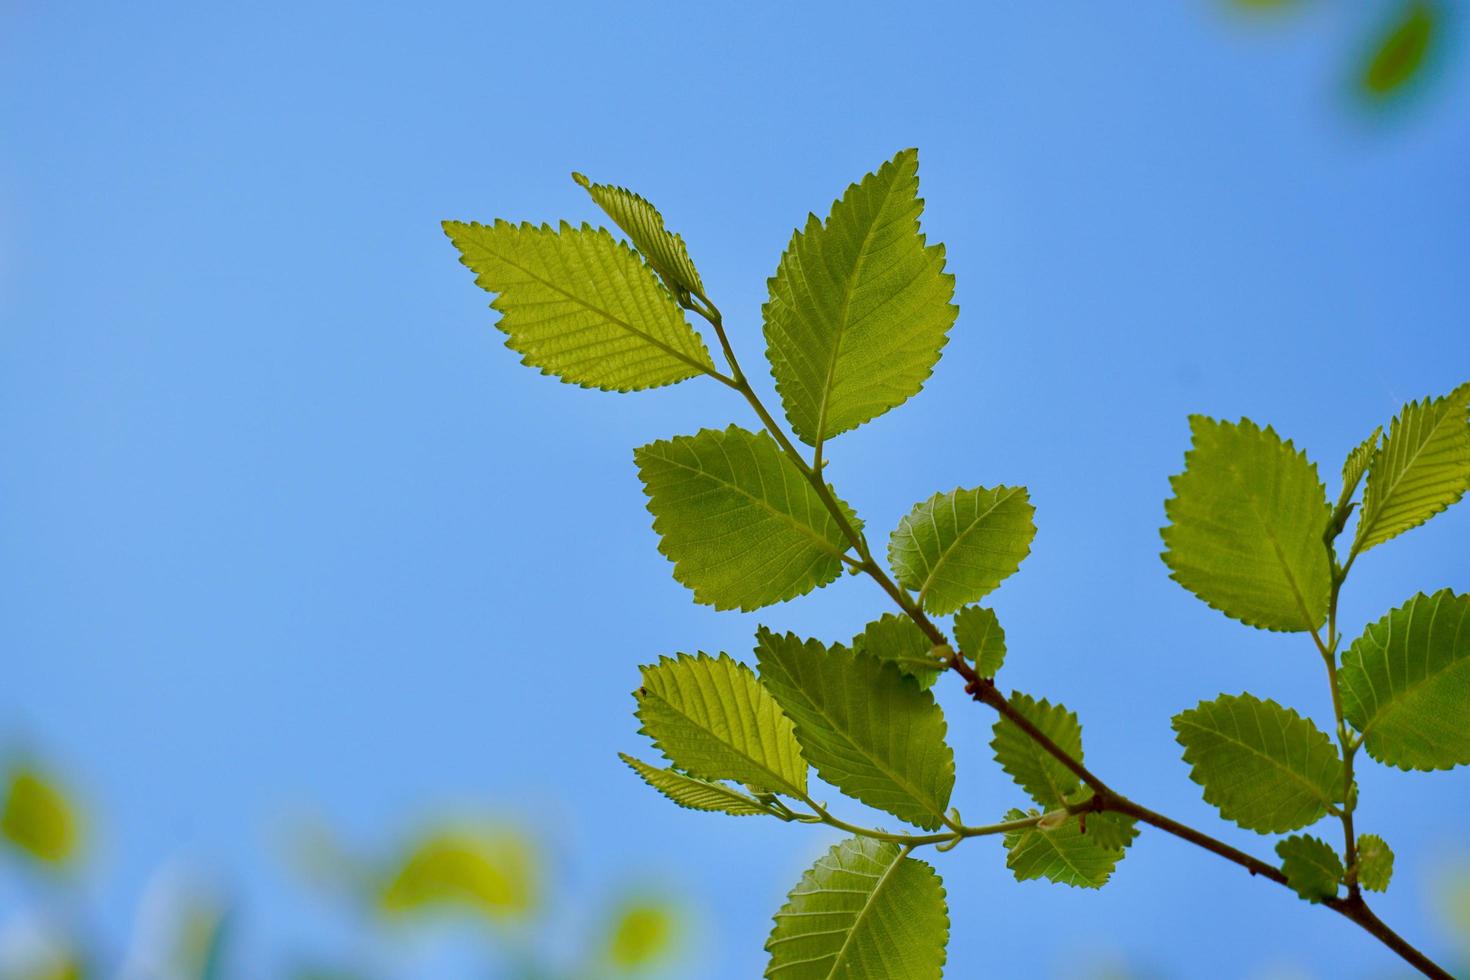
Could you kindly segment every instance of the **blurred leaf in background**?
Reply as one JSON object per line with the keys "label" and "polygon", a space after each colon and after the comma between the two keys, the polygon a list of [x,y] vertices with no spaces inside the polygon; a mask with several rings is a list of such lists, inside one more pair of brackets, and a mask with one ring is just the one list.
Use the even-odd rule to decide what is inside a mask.
{"label": "blurred leaf in background", "polygon": [[524,834],[507,828],[465,827],[435,829],[413,842],[386,877],[379,896],[380,909],[393,916],[456,910],[467,911],[494,921],[527,919],[537,908],[539,885],[539,860],[534,846]]}
{"label": "blurred leaf in background", "polygon": [[1233,6],[1248,11],[1278,10],[1298,5],[1301,0],[1228,0]]}
{"label": "blurred leaf in background", "polygon": [[23,915],[7,922],[0,932],[0,980],[82,980],[89,974],[84,953],[71,936],[51,922],[29,915]]}
{"label": "blurred leaf in background", "polygon": [[670,957],[679,943],[682,921],[679,909],[668,901],[646,896],[627,896],[615,904],[602,959],[608,969],[617,973],[641,972],[657,966]]}
{"label": "blurred leaf in background", "polygon": [[126,961],[118,975],[124,980],[217,980],[224,975],[224,954],[229,931],[231,902],[226,890],[211,877],[184,863],[169,863],[151,877],[144,893]]}
{"label": "blurred leaf in background", "polygon": [[1412,81],[1421,76],[1441,32],[1441,15],[1436,5],[1428,0],[1411,0],[1404,3],[1372,43],[1359,78],[1359,89],[1371,101],[1381,101],[1404,92]]}
{"label": "blurred leaf in background", "polygon": [[3,801],[0,805],[0,835],[6,843],[33,859],[57,868],[71,864],[79,850],[81,834],[79,812],[57,781],[37,766],[28,762],[16,761],[9,766],[3,789]]}

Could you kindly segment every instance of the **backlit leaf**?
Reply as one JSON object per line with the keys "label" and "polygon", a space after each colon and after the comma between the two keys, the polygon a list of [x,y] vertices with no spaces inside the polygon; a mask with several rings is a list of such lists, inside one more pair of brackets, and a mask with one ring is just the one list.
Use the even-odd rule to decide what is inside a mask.
{"label": "backlit leaf", "polygon": [[1212,607],[1249,625],[1281,631],[1305,631],[1321,626],[1326,617],[1331,571],[1322,536],[1331,514],[1315,465],[1268,427],[1263,430],[1248,420],[1233,424],[1192,415],[1193,446],[1186,456],[1186,471],[1171,478],[1174,495],[1164,506],[1171,523],[1161,533],[1168,548],[1162,556],[1174,579]]}
{"label": "backlit leaf", "polygon": [[1356,845],[1358,863],[1357,880],[1363,888],[1373,891],[1382,892],[1387,890],[1393,872],[1394,856],[1392,851],[1380,835],[1364,834],[1359,836]]}
{"label": "backlit leaf", "polygon": [[772,811],[755,799],[725,784],[701,779],[680,773],[673,769],[660,769],[620,752],[619,758],[631,768],[650,786],[681,807],[697,810],[720,812],[732,815],[770,815]]}
{"label": "backlit leaf", "polygon": [[1016,570],[1029,552],[1035,532],[1034,511],[1025,488],[1005,487],[962,489],[936,495],[917,505],[899,524],[889,539],[888,559],[901,585],[918,593],[925,610],[938,615],[948,614],[986,595]]}
{"label": "backlit leaf", "polygon": [[[1016,724],[1003,716],[994,723],[994,735],[991,745],[997,762],[1030,797],[1043,807],[1050,809],[1065,805],[1069,795],[1079,787],[1078,777],[1033,740]],[[1076,715],[1060,704],[1054,705],[1045,700],[1038,701],[1025,694],[1013,692],[1008,699],[1012,707],[1076,760],[1083,760],[1081,728]]]}
{"label": "backlit leaf", "polygon": [[934,829],[941,825],[954,784],[953,752],[945,741],[946,721],[932,694],[901,673],[893,664],[855,653],[841,646],[827,647],[814,640],[804,642],[792,634],[778,635],[762,627],[757,634],[757,651],[761,680],[796,725],[796,734],[805,755],[823,779],[858,800],[923,828]]}
{"label": "backlit leaf", "polygon": [[659,664],[643,667],[641,688],[635,692],[642,729],[674,766],[704,780],[730,779],[761,791],[801,797],[807,786],[807,766],[793,731],[793,725],[750,668],[723,654],[717,658],[701,654],[660,659]]}
{"label": "backlit leaf", "polygon": [[910,617],[899,614],[886,614],[878,620],[867,625],[862,633],[854,638],[852,647],[857,652],[892,662],[902,671],[915,679],[924,688],[930,687],[946,667],[939,660],[934,645]]}
{"label": "backlit leaf", "polygon": [[1341,760],[1333,742],[1309,720],[1275,702],[1244,694],[1237,696],[1225,695],[1174,716],[1173,726],[1194,780],[1204,787],[1204,799],[1219,808],[1223,817],[1259,833],[1277,833],[1303,828],[1321,818],[1343,795]]}
{"label": "backlit leaf", "polygon": [[1005,634],[994,611],[988,607],[968,606],[956,613],[953,625],[955,639],[962,653],[975,663],[977,673],[982,677],[994,677],[999,671],[1006,656]]}
{"label": "backlit leaf", "polygon": [[573,173],[573,178],[629,237],[633,245],[661,277],[673,293],[690,292],[702,295],[703,289],[699,275],[690,258],[681,236],[666,229],[662,215],[650,202],[626,188],[593,183],[581,173]]}
{"label": "backlit leaf", "polygon": [[1343,464],[1342,475],[1342,484],[1338,504],[1339,508],[1344,507],[1354,494],[1377,450],[1382,426],[1376,428],[1366,440],[1351,451]]}
{"label": "backlit leaf", "polygon": [[687,322],[681,309],[636,253],[602,229],[575,228],[563,222],[559,229],[498,221],[493,226],[447,221],[443,227],[483,289],[498,294],[490,306],[502,314],[497,326],[508,335],[507,345],[523,355],[523,363],[572,383],[605,390],[628,391],[671,384],[714,369],[707,348]]}
{"label": "backlit leaf", "polygon": [[1318,902],[1335,897],[1344,874],[1340,858],[1330,845],[1313,836],[1295,835],[1277,842],[1276,850],[1282,861],[1282,869],[1288,880],[1288,884],[1303,898],[1313,902]]}
{"label": "backlit leaf", "polygon": [[917,150],[906,150],[847,190],[824,224],[811,214],[804,229],[795,233],[769,286],[770,298],[763,310],[768,351],[776,383],[794,433],[812,446],[886,412],[919,392],[938,359],[958,309],[951,304],[955,279],[944,271],[944,246],[928,246],[918,228],[923,203],[918,197]]}
{"label": "backlit leaf", "polygon": [[774,919],[775,925],[765,946],[771,956],[765,977],[789,980],[939,980],[944,963],[949,923],[942,880],[927,863],[907,856],[897,844],[853,837],[834,846],[806,872]]}
{"label": "backlit leaf", "polygon": [[1422,524],[1460,499],[1470,487],[1470,384],[1466,382],[1444,397],[1408,403],[1391,422],[1389,433],[1370,463],[1354,551],[1364,551]]}
{"label": "backlit leaf", "polygon": [[[651,443],[635,450],[635,459],[660,539],[660,551],[675,563],[674,577],[694,592],[695,601],[724,609],[750,610],[805,594],[838,578],[849,542],[813,487],[767,433],[754,433],[732,426],[722,431],[704,429],[697,434]],[[861,523],[849,515],[855,527]]]}
{"label": "backlit leaf", "polygon": [[1432,770],[1470,764],[1470,596],[1443,590],[1430,596],[1419,594],[1368,627],[1343,655],[1339,677],[1345,717],[1364,737],[1364,748],[1375,760],[1404,769]]}
{"label": "backlit leaf", "polygon": [[[1079,817],[1072,816],[1053,828],[1043,829],[1037,826],[1004,834],[1004,843],[1008,853],[1006,863],[1018,882],[1041,878],[1073,887],[1102,888],[1125,853],[1122,849],[1103,846],[1098,837],[1084,832]],[[1005,817],[1006,821],[1020,819],[1029,815],[1021,810],[1010,810]],[[1089,829],[1093,819],[1089,816]]]}

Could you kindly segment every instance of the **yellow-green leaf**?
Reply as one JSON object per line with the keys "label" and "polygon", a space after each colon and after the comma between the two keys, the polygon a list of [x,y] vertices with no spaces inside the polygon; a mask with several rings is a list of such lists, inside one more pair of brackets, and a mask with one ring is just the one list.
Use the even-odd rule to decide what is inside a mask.
{"label": "yellow-green leaf", "polygon": [[994,611],[988,607],[968,606],[956,613],[953,625],[955,639],[962,653],[975,663],[977,673],[982,677],[994,677],[1003,665],[1006,653],[1005,634]]}
{"label": "yellow-green leaf", "polygon": [[903,518],[890,537],[888,559],[901,585],[916,592],[925,610],[938,615],[949,614],[989,593],[1017,569],[1029,552],[1035,534],[1034,511],[1025,488],[1000,487],[992,488],[958,489],[928,498]]}
{"label": "yellow-green leaf", "polygon": [[1281,631],[1306,631],[1319,627],[1326,619],[1331,570],[1322,537],[1332,513],[1314,463],[1268,427],[1263,429],[1246,419],[1235,425],[1195,415],[1190,420],[1193,437],[1184,472],[1171,478],[1174,496],[1164,505],[1171,524],[1161,532],[1168,549],[1162,554],[1173,579],[1215,609],[1252,626]]}
{"label": "yellow-green leaf", "polygon": [[1470,382],[1464,383],[1447,396],[1408,403],[1392,421],[1387,438],[1374,454],[1369,467],[1354,552],[1364,551],[1422,524],[1460,499],[1470,486]]}
{"label": "yellow-green leaf", "polygon": [[1374,834],[1364,834],[1359,836],[1356,844],[1357,858],[1357,880],[1362,887],[1371,891],[1382,892],[1387,890],[1392,876],[1394,863],[1394,854],[1382,837]]}
{"label": "yellow-green leaf", "polygon": [[[1108,880],[1125,853],[1122,847],[1103,846],[1113,840],[1085,832],[1079,816],[1070,816],[1058,825],[1044,828],[1039,825],[1005,834],[1004,843],[1007,849],[1007,865],[1018,882],[1041,878],[1073,887],[1101,888]],[[1027,816],[1026,812],[1016,809],[1006,813],[1006,820],[1017,820]]]}
{"label": "yellow-green leaf", "polygon": [[757,651],[761,680],[794,723],[804,754],[823,779],[862,802],[924,828],[937,829],[943,822],[954,781],[954,755],[945,740],[946,721],[934,697],[890,663],[854,653],[841,646],[827,647],[814,640],[804,642],[792,634],[778,635],[762,627],[757,634]]}
{"label": "yellow-green leaf", "polygon": [[[704,429],[697,434],[651,443],[635,450],[635,459],[660,539],[659,550],[674,563],[674,578],[693,590],[695,601],[720,608],[750,610],[804,594],[838,579],[849,543],[837,521],[825,507],[819,494],[767,433],[754,433],[732,426],[723,431]],[[848,512],[853,527],[862,525]]]}
{"label": "yellow-green leaf", "polygon": [[619,757],[650,786],[681,807],[697,810],[719,812],[737,816],[766,814],[774,812],[755,799],[723,783],[701,779],[683,774],[673,769],[660,769],[620,752]]}
{"label": "yellow-green leaf", "polygon": [[[1078,788],[1078,777],[1046,751],[1017,725],[1002,715],[994,724],[991,746],[997,762],[1028,795],[1040,805],[1049,809],[1065,805],[1070,794]],[[1083,757],[1081,727],[1076,714],[1059,704],[1054,705],[1046,700],[1039,701],[1025,694],[1013,692],[1008,699],[1014,709],[1079,763]]]}
{"label": "yellow-green leaf", "polygon": [[863,631],[854,638],[851,648],[856,652],[892,662],[902,671],[913,678],[924,688],[930,687],[946,667],[939,654],[948,647],[937,650],[930,640],[911,618],[905,615],[890,613],[867,625]]}
{"label": "yellow-green leaf", "polygon": [[696,656],[682,655],[642,668],[642,686],[635,693],[642,730],[676,767],[704,780],[733,780],[760,791],[802,797],[807,786],[807,767],[790,720],[748,667],[723,654],[716,658],[702,653]]}
{"label": "yellow-green leaf", "polygon": [[1457,595],[1447,588],[1428,597],[1420,593],[1370,626],[1343,655],[1339,677],[1345,717],[1364,737],[1364,748],[1375,760],[1404,769],[1432,770],[1470,764],[1470,595]]}
{"label": "yellow-green leaf", "polygon": [[944,963],[949,923],[942,881],[929,865],[911,857],[897,844],[854,837],[835,846],[810,868],[791,892],[785,906],[774,916],[775,924],[765,946],[771,956],[765,977],[783,980],[939,980]]}
{"label": "yellow-green leaf", "polygon": [[811,214],[804,229],[795,232],[769,287],[771,297],[763,309],[768,352],[779,393],[794,432],[812,446],[885,413],[919,392],[938,359],[958,310],[951,302],[955,279],[944,271],[944,246],[927,244],[918,226],[924,202],[918,198],[917,150],[904,151],[853,186],[834,205],[825,225]]}
{"label": "yellow-green leaf", "polygon": [[559,229],[498,221],[491,225],[446,221],[443,227],[483,289],[498,294],[490,306],[502,314],[497,326],[508,336],[507,345],[523,355],[523,363],[569,382],[602,390],[629,391],[666,385],[715,370],[707,349],[664,286],[628,246],[615,240],[605,229],[575,228],[563,222]]}
{"label": "yellow-green leaf", "polygon": [[1343,795],[1342,763],[1335,745],[1309,720],[1275,702],[1244,694],[1237,696],[1225,695],[1174,716],[1173,726],[1194,780],[1203,786],[1205,800],[1219,808],[1224,818],[1261,833],[1279,833],[1302,828],[1321,818]]}
{"label": "yellow-green leaf", "polygon": [[1319,902],[1335,897],[1345,872],[1340,858],[1330,845],[1313,836],[1295,835],[1277,842],[1276,850],[1282,861],[1282,869],[1288,880],[1288,884],[1303,898],[1312,902]]}
{"label": "yellow-green leaf", "polygon": [[681,236],[666,229],[662,215],[648,200],[626,188],[594,183],[580,173],[573,173],[573,178],[629,237],[632,243],[675,294],[692,292],[702,296],[703,288],[699,275],[690,258]]}

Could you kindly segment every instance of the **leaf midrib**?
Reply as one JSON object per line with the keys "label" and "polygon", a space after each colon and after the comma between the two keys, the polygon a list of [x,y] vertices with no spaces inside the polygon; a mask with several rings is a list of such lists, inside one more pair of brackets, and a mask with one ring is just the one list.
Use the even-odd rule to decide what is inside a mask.
{"label": "leaf midrib", "polygon": [[855,918],[827,975],[829,980],[837,976],[839,969],[843,964],[853,937],[870,909],[876,904],[876,900],[894,872],[906,857],[904,850],[899,850],[890,864],[885,870]]}
{"label": "leaf midrib", "polygon": [[[1269,763],[1276,769],[1290,776],[1293,781],[1300,783],[1313,791],[1312,795],[1326,806],[1334,805],[1336,801],[1330,792],[1323,793],[1322,788],[1305,775],[1297,772],[1273,757],[1241,740],[1227,735],[1218,728],[1210,728],[1193,721],[1184,721],[1181,725],[1193,727],[1202,732],[1213,734],[1224,741],[1238,746]],[[1256,718],[1259,725],[1259,718],[1253,710],[1252,715]],[[1309,757],[1312,751],[1308,749]]]}
{"label": "leaf midrib", "polygon": [[[1306,605],[1306,600],[1302,590],[1298,584],[1294,571],[1287,559],[1284,549],[1273,525],[1261,507],[1258,495],[1252,492],[1251,486],[1235,463],[1231,462],[1227,465],[1238,486],[1248,501],[1259,523],[1271,544],[1273,551],[1285,577],[1299,611],[1308,630],[1315,631],[1321,622],[1314,620]],[[1297,454],[1292,454],[1293,459],[1297,458]]]}
{"label": "leaf midrib", "polygon": [[[702,362],[669,345],[656,337],[634,326],[615,314],[581,297],[562,288],[536,271],[524,265],[488,244],[479,241],[479,246],[498,260],[518,270],[541,285],[599,315],[630,333],[661,349],[702,373],[712,373],[713,363]],[[680,319],[688,328],[688,322]]]}
{"label": "leaf midrib", "polygon": [[[1441,427],[1454,414],[1449,410],[1455,407],[1461,389],[1457,388],[1443,399],[1448,403],[1430,431],[1420,442],[1391,483],[1382,494],[1374,494],[1372,514],[1365,514],[1365,519],[1360,524],[1353,551],[1361,551],[1383,541],[1372,541],[1371,537],[1377,530],[1377,524],[1394,493],[1413,468],[1416,462],[1438,433]],[[1389,439],[1374,453],[1374,462],[1387,448],[1393,434],[1391,429]],[[1369,490],[1373,489],[1371,463],[1369,469]],[[1426,411],[1432,406],[1432,402],[1425,406]]]}
{"label": "leaf midrib", "polygon": [[[933,805],[920,790],[906,779],[902,778],[869,750],[854,740],[848,733],[845,726],[839,725],[834,717],[826,711],[824,706],[816,702],[803,686],[793,684],[793,688],[800,693],[815,712],[827,723],[830,731],[841,738],[879,771],[907,794],[915,802],[921,805],[926,812],[938,817],[943,821],[944,813],[943,807]],[[783,666],[783,670],[791,677],[791,671]]]}
{"label": "leaf midrib", "polygon": [[[795,516],[776,508],[767,500],[754,494],[737,484],[721,478],[702,466],[693,466],[664,454],[654,454],[649,450],[643,449],[639,452],[647,452],[669,465],[704,477],[720,486],[728,488],[743,496],[771,515],[780,519],[794,529],[805,535],[827,553],[840,559],[848,548],[835,546],[813,528],[799,520]],[[786,465],[783,458],[781,465]]]}
{"label": "leaf midrib", "polygon": [[775,786],[784,787],[784,792],[796,798],[803,796],[804,792],[793,785],[787,776],[772,769],[764,760],[756,759],[745,750],[720,737],[712,728],[696,719],[657,690],[650,688],[647,697],[655,697],[669,709],[696,729],[750,763],[773,778]]}
{"label": "leaf midrib", "polygon": [[[982,513],[978,513],[967,525],[965,529],[957,534],[948,548],[941,548],[939,556],[926,575],[918,593],[918,600],[921,605],[941,569],[960,545],[975,529],[979,525],[1006,501],[1020,492],[1020,488],[1007,488],[1006,494],[1000,496]],[[952,492],[949,499],[953,505],[954,497]]]}
{"label": "leaf midrib", "polygon": [[[897,173],[884,191],[880,204],[875,210],[873,219],[864,232],[855,264],[845,283],[840,312],[835,332],[818,410],[817,429],[814,435],[817,445],[821,445],[827,438],[826,419],[842,344],[848,329],[848,316],[856,282],[865,264],[868,252],[879,218],[884,212],[888,202],[899,182],[899,177]],[[823,231],[827,231],[829,226],[824,226]]]}

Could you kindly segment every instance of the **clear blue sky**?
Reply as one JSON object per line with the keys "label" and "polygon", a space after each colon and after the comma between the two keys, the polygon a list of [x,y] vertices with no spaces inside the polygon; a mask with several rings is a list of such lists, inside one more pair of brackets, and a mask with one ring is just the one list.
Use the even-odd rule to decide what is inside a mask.
{"label": "clear blue sky", "polygon": [[[1211,1],[1129,4],[921,4],[0,4],[0,744],[36,746],[80,788],[100,821],[87,887],[103,934],[121,943],[151,872],[179,856],[219,872],[241,902],[234,958],[242,976],[271,976],[291,953],[350,949],[349,927],[284,871],[275,838],[282,816],[311,806],[363,842],[379,842],[444,806],[480,805],[533,822],[567,848],[559,881],[577,904],[621,881],[674,881],[701,914],[696,976],[742,978],[758,974],[771,911],[829,838],[820,830],[677,811],[633,779],[613,752],[647,751],[629,711],[639,663],[682,649],[749,651],[756,623],[841,640],[886,608],[872,584],[849,578],[805,600],[741,616],[694,606],[657,551],[630,458],[636,444],[748,417],[740,402],[709,382],[625,397],[574,389],[520,367],[438,225],[440,218],[596,219],[569,170],[640,188],[683,232],[744,358],[763,383],[758,307],[791,229],[902,146],[919,146],[926,232],[946,244],[962,313],[932,383],[909,405],[831,444],[831,476],[872,527],[886,527],[933,490],[1005,482],[1029,485],[1041,527],[1032,557],[994,598],[1011,642],[1006,683],[1063,700],[1083,717],[1089,761],[1136,797],[1267,856],[1271,842],[1220,823],[1179,761],[1168,718],[1199,699],[1246,689],[1330,717],[1320,662],[1304,638],[1257,633],[1226,620],[1170,582],[1157,556],[1168,475],[1180,468],[1191,411],[1270,422],[1309,450],[1333,484],[1340,457],[1403,402],[1470,378],[1469,61],[1463,48],[1405,111],[1377,118],[1354,106],[1344,79],[1385,4],[1309,4],[1299,15],[1244,23]],[[1387,977],[1396,963],[1362,933],[1175,840],[1146,832],[1103,893],[1012,881],[990,840],[938,856],[954,919],[949,976],[1083,975],[1078,963],[1097,950],[1177,977]],[[1450,948],[1430,909],[1431,885],[1447,854],[1466,855],[1470,773],[1404,774],[1364,771],[1362,823],[1398,850],[1399,869],[1381,912],[1436,953]],[[1421,589],[1470,590],[1470,504],[1364,558],[1344,599],[1350,632]],[[955,801],[972,822],[1003,813],[1020,795],[988,762],[989,717],[942,686],[961,773]],[[434,976],[434,954],[399,955],[403,976]],[[0,879],[0,914],[14,909],[21,889]]]}

